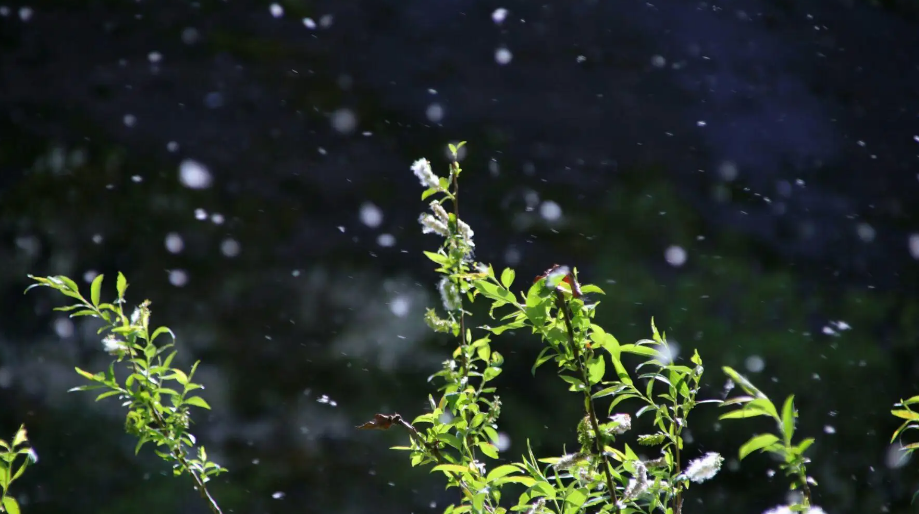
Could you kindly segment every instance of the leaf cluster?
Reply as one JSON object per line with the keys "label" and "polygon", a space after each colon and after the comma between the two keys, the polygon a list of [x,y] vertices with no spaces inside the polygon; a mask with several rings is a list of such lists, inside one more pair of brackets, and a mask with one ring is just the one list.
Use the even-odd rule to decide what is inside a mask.
{"label": "leaf cluster", "polygon": [[[0,512],[5,512],[11,514],[20,514],[20,508],[17,499],[9,494],[10,485],[23,474],[28,465],[33,464],[38,460],[37,455],[30,445],[25,427],[21,426],[10,442],[0,439]],[[21,457],[21,462],[17,465]]]}
{"label": "leaf cluster", "polygon": [[[196,446],[196,439],[190,431],[192,407],[210,409],[208,403],[194,392],[205,387],[193,381],[199,362],[195,362],[188,372],[172,365],[177,353],[175,349],[175,336],[169,328],[163,326],[153,329],[150,325],[150,300],[144,301],[128,316],[124,310],[127,279],[119,272],[116,282],[117,297],[110,304],[102,301],[103,275],[97,275],[90,285],[89,299],[85,298],[74,281],[65,276],[31,277],[35,282],[26,291],[35,287],[48,287],[75,301],[72,305],[55,308],[73,317],[90,316],[103,322],[97,334],[106,334],[102,342],[103,349],[113,357],[107,369],[93,373],[77,367],[76,372],[87,380],[88,384],[72,388],[70,392],[101,390],[96,399],[115,398],[126,408],[125,431],[137,438],[135,454],[147,443],[152,443],[158,456],[171,465],[175,476],[187,474],[193,478],[196,487],[215,513],[220,510],[203,485],[215,476],[226,471],[221,465],[208,460],[204,446]],[[115,365],[123,363],[127,375],[123,380],[116,374]]]}

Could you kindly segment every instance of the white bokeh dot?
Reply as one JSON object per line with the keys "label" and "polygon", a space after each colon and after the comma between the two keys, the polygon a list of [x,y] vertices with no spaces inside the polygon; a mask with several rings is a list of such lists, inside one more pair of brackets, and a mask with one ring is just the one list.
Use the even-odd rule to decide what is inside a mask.
{"label": "white bokeh dot", "polygon": [[513,55],[510,50],[504,47],[502,47],[495,50],[494,58],[497,63],[501,65],[506,65],[510,63],[513,57]]}
{"label": "white bokeh dot", "polygon": [[193,189],[202,189],[210,187],[212,180],[211,174],[207,167],[201,163],[192,159],[185,159],[180,164],[179,168],[180,182],[186,187]]}
{"label": "white bokeh dot", "polygon": [[188,276],[186,271],[179,269],[174,270],[170,270],[168,277],[169,282],[174,286],[178,287],[182,287],[186,285],[188,281]]}
{"label": "white bokeh dot", "polygon": [[167,234],[164,241],[165,246],[167,250],[171,253],[176,254],[181,252],[184,248],[184,242],[182,238],[178,233],[173,232]]}
{"label": "white bokeh dot", "polygon": [[671,265],[675,267],[679,267],[686,263],[687,257],[688,259],[686,250],[679,246],[674,245],[667,248],[665,252],[665,260]]}
{"label": "white bokeh dot", "polygon": [[551,222],[558,221],[562,215],[562,209],[555,201],[548,200],[541,203],[539,210],[540,216],[547,221]]}
{"label": "white bokeh dot", "polygon": [[360,219],[362,223],[371,228],[377,228],[382,222],[383,218],[383,214],[379,207],[370,202],[366,202],[361,205],[359,213]]}

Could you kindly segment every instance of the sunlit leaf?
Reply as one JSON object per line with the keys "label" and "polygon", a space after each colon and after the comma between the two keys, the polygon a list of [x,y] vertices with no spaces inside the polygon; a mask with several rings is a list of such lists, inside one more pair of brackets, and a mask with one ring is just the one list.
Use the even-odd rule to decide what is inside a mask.
{"label": "sunlit leaf", "polygon": [[786,400],[783,406],[782,415],[782,425],[786,444],[790,443],[794,434],[795,426],[795,413],[793,399],[794,401],[794,395],[790,395]]}
{"label": "sunlit leaf", "polygon": [[908,410],[892,410],[891,414],[897,417],[904,419],[915,421],[919,420],[919,412]]}
{"label": "sunlit leaf", "polygon": [[512,285],[514,281],[515,277],[515,271],[511,268],[507,268],[502,271],[501,277],[501,282],[504,287],[509,289]]}
{"label": "sunlit leaf", "polygon": [[431,471],[440,471],[457,473],[466,474],[470,473],[470,469],[468,467],[454,464],[439,464],[441,465],[434,466]]}
{"label": "sunlit leaf", "polygon": [[119,271],[117,279],[116,287],[119,299],[123,298],[128,285],[126,277]]}
{"label": "sunlit leaf", "polygon": [[185,404],[199,407],[210,410],[209,404],[202,398],[198,396],[194,396],[184,400]]}
{"label": "sunlit leaf", "polygon": [[514,304],[516,303],[515,295],[511,292],[485,280],[478,280],[473,282],[476,289],[482,294],[487,297],[495,300],[499,300]]}
{"label": "sunlit leaf", "polygon": [[9,514],[19,514],[21,513],[19,505],[17,501],[14,497],[10,496],[5,496],[2,500],[2,504],[5,510]]}
{"label": "sunlit leaf", "polygon": [[493,459],[498,459],[498,453],[497,449],[493,444],[486,442],[479,442],[478,446],[482,453],[489,457]]}
{"label": "sunlit leaf", "polygon": [[778,442],[779,438],[772,434],[767,433],[754,436],[741,446],[739,450],[739,459],[743,460],[746,456],[755,451],[764,449]]}
{"label": "sunlit leaf", "polygon": [[599,287],[593,284],[587,284],[581,286],[581,292],[585,294],[592,293],[596,293],[605,295],[605,292]]}
{"label": "sunlit leaf", "polygon": [[94,279],[91,284],[91,301],[94,306],[98,307],[101,300],[101,289],[104,275],[99,273]]}

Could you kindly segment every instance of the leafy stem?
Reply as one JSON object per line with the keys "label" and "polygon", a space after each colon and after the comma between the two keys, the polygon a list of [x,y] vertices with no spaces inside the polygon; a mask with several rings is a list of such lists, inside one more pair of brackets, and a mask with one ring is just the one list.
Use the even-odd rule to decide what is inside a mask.
{"label": "leafy stem", "polygon": [[[77,373],[90,381],[89,385],[74,387],[71,391],[109,389],[96,397],[97,401],[114,395],[125,401],[124,405],[129,408],[124,426],[127,432],[138,437],[135,453],[147,442],[166,447],[168,452],[154,451],[159,457],[173,464],[174,475],[190,474],[195,486],[213,514],[222,514],[221,509],[205,485],[211,476],[227,471],[217,464],[208,460],[204,447],[197,447],[197,458],[190,458],[187,449],[195,446],[195,437],[187,431],[191,422],[189,407],[211,408],[201,396],[187,397],[188,393],[204,387],[191,381],[198,366],[197,361],[187,373],[170,365],[178,352],[174,350],[164,357],[165,352],[175,346],[174,342],[157,346],[155,340],[164,333],[176,338],[170,329],[162,326],[150,332],[149,319],[151,314],[149,301],[142,302],[129,317],[124,313],[125,293],[128,286],[126,278],[119,272],[117,280],[117,299],[111,303],[101,303],[102,274],[92,281],[89,301],[80,292],[75,282],[65,276],[43,277],[30,277],[37,282],[28,288],[39,286],[50,287],[75,300],[76,304],[54,309],[70,313],[70,317],[88,316],[103,320],[104,324],[97,333],[109,332],[102,341],[103,349],[114,357],[105,372],[91,373],[76,367]],[[114,365],[125,360],[130,374],[121,386],[114,372]],[[162,400],[165,395],[170,397],[171,405],[167,406]],[[165,385],[169,380],[180,386],[173,388]]]}
{"label": "leafy stem", "polygon": [[607,454],[603,449],[602,435],[589,385],[590,383],[586,366],[581,356],[579,346],[576,342],[572,322],[570,310],[566,302],[562,291],[555,290],[556,303],[563,315],[570,347],[581,374],[584,385],[585,408],[589,417],[595,436],[594,442],[596,447],[597,455],[601,460],[607,487],[613,504],[617,504],[617,497],[610,469],[610,465]]}

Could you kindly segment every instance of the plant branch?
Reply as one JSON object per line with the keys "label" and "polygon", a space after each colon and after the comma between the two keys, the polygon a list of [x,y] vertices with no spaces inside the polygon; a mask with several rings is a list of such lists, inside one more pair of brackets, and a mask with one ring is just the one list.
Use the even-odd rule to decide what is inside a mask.
{"label": "plant branch", "polygon": [[618,504],[617,496],[610,470],[609,461],[601,441],[601,434],[594,404],[591,395],[587,370],[581,356],[580,350],[575,340],[570,311],[561,291],[556,290],[556,304],[563,314],[570,346],[581,373],[585,388],[585,404],[595,436],[595,444],[598,455],[602,462],[607,487],[614,506]]}
{"label": "plant branch", "polygon": [[[451,173],[453,186],[452,199],[454,214],[458,228],[460,222],[458,196],[459,196],[458,183],[458,176],[457,169],[459,165],[455,159],[451,164],[453,169]],[[467,342],[464,315],[465,314],[461,301],[459,312],[460,334],[460,346],[465,349]],[[469,372],[469,359],[464,350],[463,354],[462,365],[464,384],[468,384]],[[468,435],[465,442],[469,450],[472,460],[476,459],[473,435]],[[460,295],[460,279],[455,279],[455,285]],[[466,412],[464,409],[463,414],[464,419],[468,424],[469,420]]]}
{"label": "plant branch", "polygon": [[[170,448],[172,454],[184,469],[188,471],[195,483],[195,486],[213,514],[222,514],[220,507],[207,489],[204,481],[192,468],[179,447]],[[153,414],[161,434],[165,435],[168,427],[165,421],[155,405],[151,405],[147,407]],[[130,345],[131,361],[134,373],[145,377],[144,384],[148,390],[147,393],[150,393],[148,379],[145,374],[141,373],[139,367],[136,365],[133,345]],[[150,395],[150,402],[153,403],[153,395]]]}

